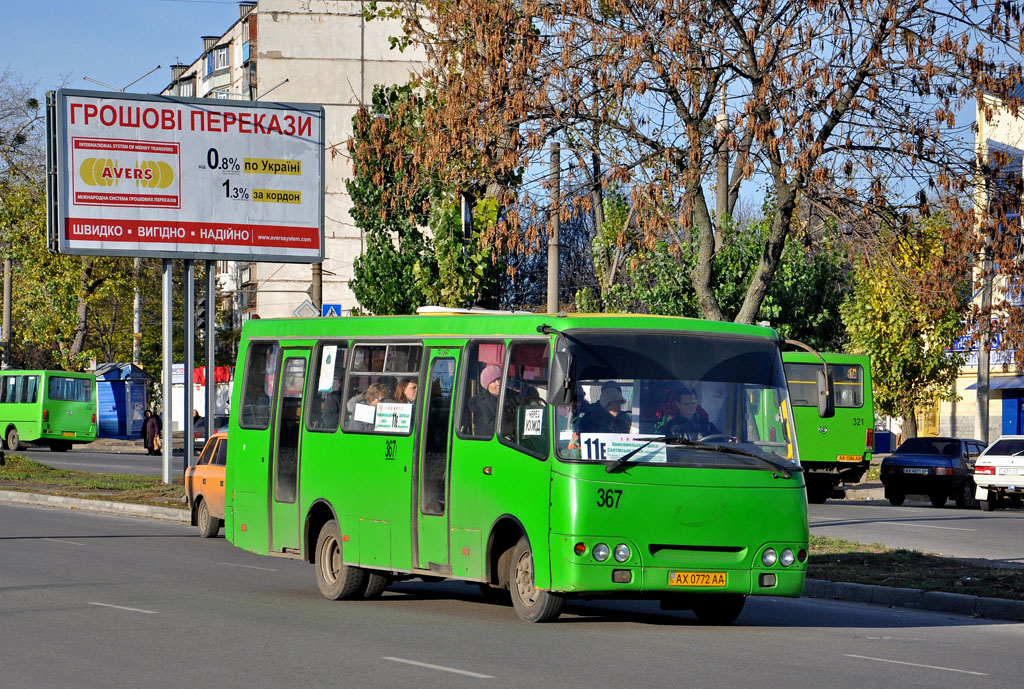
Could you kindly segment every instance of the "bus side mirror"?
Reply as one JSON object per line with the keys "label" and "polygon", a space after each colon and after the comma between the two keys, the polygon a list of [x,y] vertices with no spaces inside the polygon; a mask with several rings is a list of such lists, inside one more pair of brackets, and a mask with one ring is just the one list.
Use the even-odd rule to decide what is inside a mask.
{"label": "bus side mirror", "polygon": [[835,413],[834,398],[834,393],[831,376],[827,376],[823,369],[819,369],[816,373],[817,383],[818,416],[822,418],[829,418],[833,417]]}
{"label": "bus side mirror", "polygon": [[575,393],[574,377],[572,373],[573,363],[572,356],[568,351],[556,349],[553,355],[551,366],[547,398],[547,403],[558,406],[568,406],[574,401]]}

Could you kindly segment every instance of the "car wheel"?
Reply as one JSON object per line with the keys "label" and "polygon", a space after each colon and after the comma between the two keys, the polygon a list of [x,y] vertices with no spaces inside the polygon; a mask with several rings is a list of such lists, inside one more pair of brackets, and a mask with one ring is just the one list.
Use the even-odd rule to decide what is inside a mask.
{"label": "car wheel", "polygon": [[212,517],[209,511],[208,505],[205,500],[200,498],[197,508],[197,526],[201,537],[206,538],[215,537],[219,531],[220,527],[220,520]]}
{"label": "car wheel", "polygon": [[892,506],[903,506],[905,499],[905,493],[894,489],[887,488],[885,491],[885,496]]}
{"label": "car wheel", "polygon": [[533,555],[528,541],[524,535],[519,541],[514,549],[509,572],[510,592],[513,605],[518,616],[526,622],[544,622],[557,619],[564,605],[565,599],[557,594],[535,588]]}
{"label": "car wheel", "polygon": [[1009,501],[1009,506],[1013,508],[1020,508],[1022,505],[1022,500],[1021,495],[1015,494],[1010,496]]}
{"label": "car wheel", "polygon": [[703,596],[693,604],[693,612],[701,623],[711,625],[725,625],[730,624],[736,620],[742,611],[745,603],[745,596],[738,594],[727,594],[723,595],[711,595]]}
{"label": "car wheel", "polygon": [[998,506],[999,500],[999,496],[997,492],[991,490],[987,490],[986,499],[980,500],[979,503],[982,511],[991,512]]}
{"label": "car wheel", "polygon": [[18,451],[21,447],[17,428],[12,426],[8,431],[6,437],[6,445],[8,450],[14,452]]}
{"label": "car wheel", "polygon": [[315,551],[315,565],[318,587],[322,595],[330,600],[350,599],[362,595],[366,585],[366,571],[356,567],[348,566],[343,563],[343,550],[337,521],[333,519],[324,524],[319,534]]}
{"label": "car wheel", "polygon": [[973,480],[967,479],[964,483],[961,489],[955,498],[956,507],[961,509],[974,507],[975,503],[975,485]]}
{"label": "car wheel", "polygon": [[934,507],[942,507],[945,505],[948,496],[944,493],[932,493],[928,495],[931,503]]}

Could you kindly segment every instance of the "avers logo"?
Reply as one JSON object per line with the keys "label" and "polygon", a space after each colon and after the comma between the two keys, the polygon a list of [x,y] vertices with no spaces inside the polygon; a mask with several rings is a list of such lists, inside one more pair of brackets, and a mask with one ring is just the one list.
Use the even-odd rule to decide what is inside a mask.
{"label": "avers logo", "polygon": [[156,188],[165,189],[173,183],[175,178],[174,169],[165,161],[143,160],[136,162],[135,167],[121,166],[118,161],[107,158],[90,158],[83,159],[79,167],[80,178],[86,185],[98,187],[120,186],[121,182],[151,189]]}

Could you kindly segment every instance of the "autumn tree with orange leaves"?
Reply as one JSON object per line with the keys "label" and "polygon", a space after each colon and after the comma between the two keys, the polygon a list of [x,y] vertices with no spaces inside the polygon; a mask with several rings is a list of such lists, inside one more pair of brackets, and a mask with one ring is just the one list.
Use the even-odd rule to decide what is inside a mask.
{"label": "autumn tree with orange leaves", "polygon": [[[549,213],[545,183],[549,141],[562,143],[562,161],[585,173],[592,193],[574,195],[555,210],[568,218],[573,212],[598,212],[603,191],[613,187],[626,193],[631,203],[630,237],[688,248],[698,257],[689,275],[705,318],[724,319],[714,291],[716,238],[729,219],[716,212],[716,194],[721,194],[726,215],[731,216],[742,193],[774,199],[762,252],[735,320],[749,323],[755,318],[798,217],[834,222],[867,252],[880,222],[942,207],[952,222],[941,269],[962,275],[975,260],[986,208],[975,208],[972,190],[988,169],[978,166],[969,115],[980,93],[991,93],[1015,109],[1014,87],[1020,83],[1022,40],[1019,8],[1002,2],[949,3],[926,0],[864,0],[857,3],[699,0],[525,0],[409,0],[394,7],[405,22],[406,38],[426,49],[429,62],[417,85],[432,94],[413,162],[457,187],[498,198],[507,211],[492,238],[499,251],[542,241],[538,223],[524,215]],[[995,264],[1003,266],[1020,228],[1002,220]],[[725,184],[716,181],[720,154],[729,156]]]}

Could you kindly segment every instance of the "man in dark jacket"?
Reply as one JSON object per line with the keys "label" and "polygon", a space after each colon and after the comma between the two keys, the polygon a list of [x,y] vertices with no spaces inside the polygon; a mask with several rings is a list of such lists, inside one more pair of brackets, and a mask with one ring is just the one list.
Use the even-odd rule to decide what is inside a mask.
{"label": "man in dark jacket", "polygon": [[721,431],[705,416],[699,412],[699,403],[695,391],[687,388],[682,390],[679,394],[678,401],[679,414],[666,423],[661,430],[668,438],[684,438],[688,440],[695,441],[710,435],[720,435]]}

